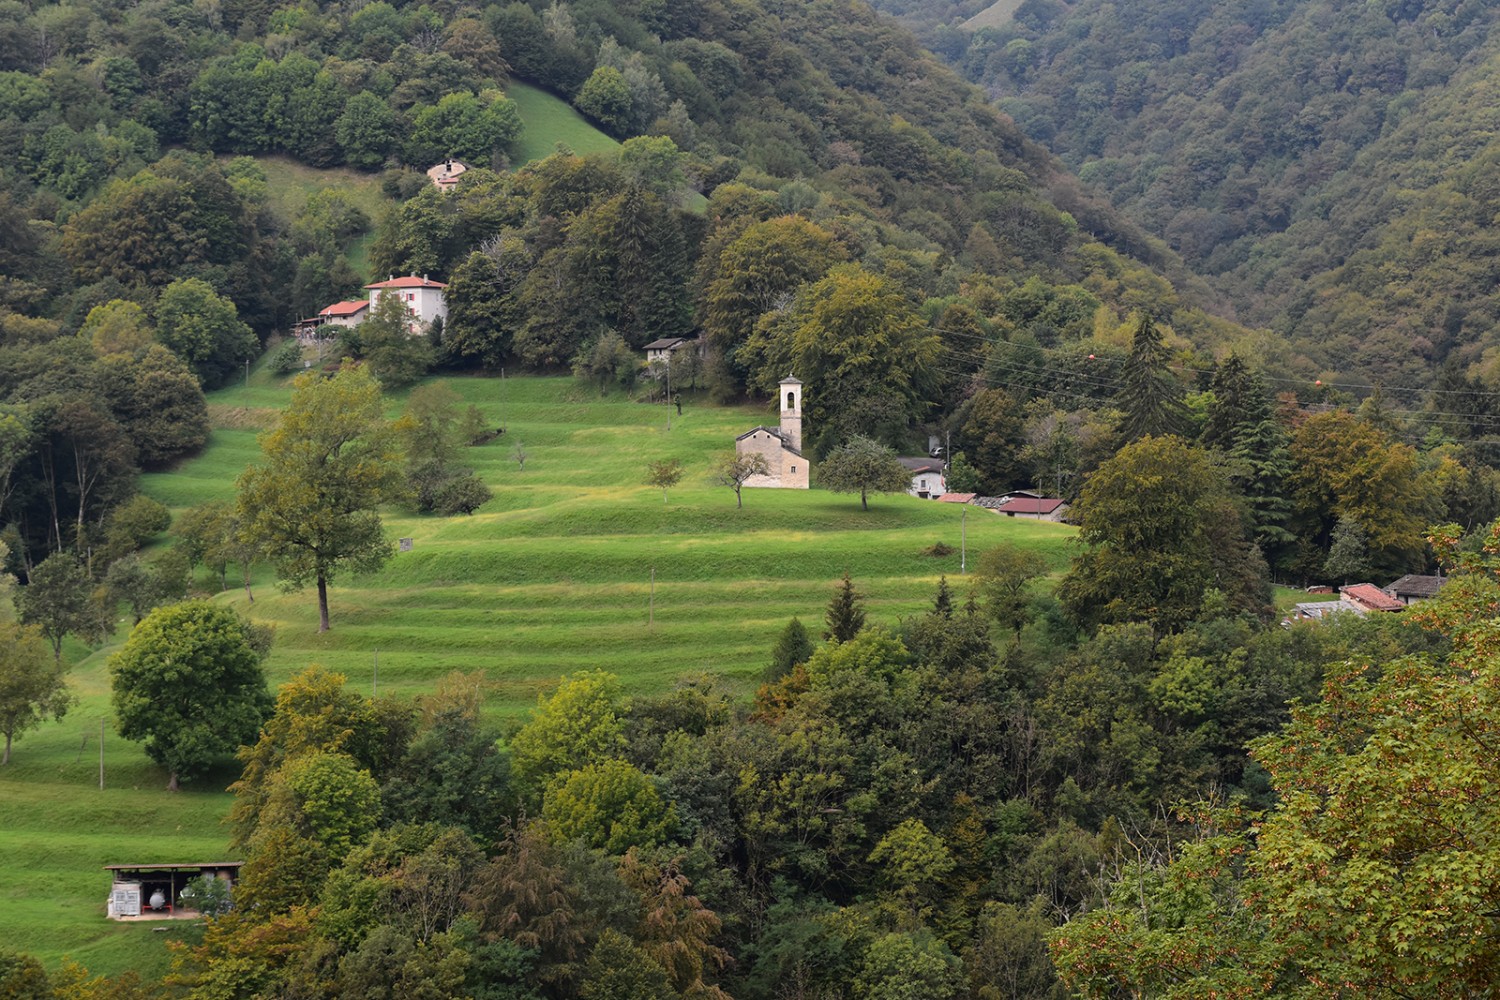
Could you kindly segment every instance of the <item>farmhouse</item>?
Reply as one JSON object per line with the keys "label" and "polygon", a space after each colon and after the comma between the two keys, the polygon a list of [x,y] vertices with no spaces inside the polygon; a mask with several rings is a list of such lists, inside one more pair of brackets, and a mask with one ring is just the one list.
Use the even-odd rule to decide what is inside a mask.
{"label": "farmhouse", "polygon": [[426,174],[438,189],[448,193],[455,189],[460,178],[469,168],[462,162],[449,158],[443,162],[435,165],[427,170]]}
{"label": "farmhouse", "polygon": [[925,499],[935,499],[947,492],[944,474],[944,464],[942,460],[926,457],[901,457],[897,460],[911,473],[911,482],[907,490],[908,494]]}
{"label": "farmhouse", "polygon": [[1400,611],[1406,606],[1403,602],[1387,593],[1381,588],[1369,583],[1361,583],[1339,587],[1340,599],[1333,601],[1299,603],[1294,608],[1294,618],[1318,620],[1339,613],[1351,613],[1363,616],[1372,613]]}
{"label": "farmhouse", "polygon": [[385,281],[364,286],[370,293],[369,308],[373,311],[384,295],[395,295],[405,304],[410,315],[409,330],[414,333],[428,326],[436,319],[446,320],[447,310],[445,295],[446,284],[431,280],[425,275],[419,278],[414,275],[399,278],[391,276]]}
{"label": "farmhouse", "polygon": [[232,885],[237,878],[243,861],[202,863],[158,863],[103,866],[112,873],[113,879],[107,906],[108,918],[118,920],[141,919],[168,919],[183,915],[179,912],[182,890],[191,883],[206,875],[222,880]]}
{"label": "farmhouse", "polygon": [[736,452],[740,455],[758,454],[764,457],[769,472],[764,476],[754,476],[745,481],[745,487],[765,488],[810,489],[810,463],[802,453],[801,412],[803,384],[790,375],[780,382],[779,397],[781,412],[780,427],[776,429],[758,426],[736,437]]}
{"label": "farmhouse", "polygon": [[645,345],[647,365],[654,366],[667,363],[675,352],[680,349],[698,350],[699,342],[697,338],[677,337],[658,339]]}
{"label": "farmhouse", "polygon": [[352,300],[336,303],[326,307],[319,312],[318,316],[325,325],[348,327],[356,326],[367,318],[370,302],[363,300]]}

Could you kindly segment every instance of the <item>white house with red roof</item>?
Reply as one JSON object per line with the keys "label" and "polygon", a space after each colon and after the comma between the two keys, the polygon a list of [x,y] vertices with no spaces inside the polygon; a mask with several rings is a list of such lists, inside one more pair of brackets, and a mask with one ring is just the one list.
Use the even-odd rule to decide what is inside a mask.
{"label": "white house with red roof", "polygon": [[432,280],[426,275],[419,277],[412,275],[404,277],[390,276],[386,281],[374,283],[364,286],[370,292],[369,303],[371,314],[384,295],[396,295],[406,306],[412,317],[410,325],[414,330],[427,327],[437,318],[445,321],[448,313],[445,297],[446,284]]}

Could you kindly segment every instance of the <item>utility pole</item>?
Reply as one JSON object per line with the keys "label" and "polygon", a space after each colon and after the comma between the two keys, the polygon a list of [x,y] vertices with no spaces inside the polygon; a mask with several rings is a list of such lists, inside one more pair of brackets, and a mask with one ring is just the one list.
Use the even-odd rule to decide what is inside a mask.
{"label": "utility pole", "polygon": [[505,432],[505,413],[504,400],[505,370],[503,366],[500,371],[500,382],[499,399],[501,415],[501,430],[502,436]]}
{"label": "utility pole", "polygon": [[104,742],[105,724],[105,718],[101,716],[100,721],[99,756],[99,789],[104,791],[105,785]]}
{"label": "utility pole", "polygon": [[964,505],[961,514],[961,574],[966,572],[966,527],[967,505]]}
{"label": "utility pole", "polygon": [[245,359],[245,387],[248,388],[250,375],[250,359]]}
{"label": "utility pole", "polygon": [[671,391],[670,371],[671,357],[669,352],[666,363],[666,394],[667,430],[671,431],[672,396]]}

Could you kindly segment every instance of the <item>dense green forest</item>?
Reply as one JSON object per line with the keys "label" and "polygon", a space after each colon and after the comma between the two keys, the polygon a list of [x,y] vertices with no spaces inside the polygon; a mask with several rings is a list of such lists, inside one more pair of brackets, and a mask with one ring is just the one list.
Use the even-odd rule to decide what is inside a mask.
{"label": "dense green forest", "polygon": [[[0,19],[0,580],[16,597],[0,650],[7,740],[66,709],[64,645],[104,643],[123,612],[135,626],[113,662],[117,723],[177,784],[241,745],[233,824],[246,878],[163,982],[98,979],[0,951],[0,994],[42,997],[892,998],[1168,995],[1464,995],[1494,977],[1492,831],[1455,809],[1491,796],[1493,535],[1500,504],[1491,321],[1488,41],[1483,6],[1113,7],[1028,0],[1004,26],[958,32],[975,5],[893,5],[1007,110],[925,52],[914,35],[864,5],[738,0],[673,3],[9,3]],[[789,370],[810,384],[808,450],[820,461],[858,437],[872,454],[951,442],[950,486],[982,494],[1036,486],[1070,500],[1079,546],[1060,580],[1024,548],[986,552],[972,593],[937,587],[930,613],[867,625],[856,579],[783,633],[751,703],[696,675],[666,694],[624,698],[610,666],[560,679],[524,723],[504,731],[487,721],[482,677],[459,674],[416,700],[368,699],[313,665],[272,697],[257,669],[274,637],[215,601],[186,600],[198,566],[269,565],[293,587],[386,558],[379,506],[458,518],[490,501],[461,455],[497,430],[424,386],[392,425],[382,396],[433,373],[572,372],[582,401],[607,390],[663,400],[640,351],[652,339],[698,333],[707,350],[673,362],[673,382],[705,403],[765,396]],[[194,454],[211,433],[206,391],[235,378],[297,319],[396,272],[446,281],[449,317],[411,337],[399,308],[377,308],[302,376],[237,498],[172,514],[137,491],[137,475]],[[1270,582],[1339,584],[1437,568],[1461,574],[1428,610],[1279,628]],[[515,80],[546,89],[622,143],[616,151],[512,163],[527,124],[505,93]],[[273,186],[285,161],[379,184],[386,211],[335,184],[291,205]],[[150,685],[188,662],[186,676],[224,697],[217,725],[175,704]],[[471,165],[451,193],[423,171],[449,156]],[[293,340],[266,362],[288,375],[315,361]],[[347,461],[353,476],[308,500]]]}
{"label": "dense green forest", "polygon": [[976,5],[881,2],[921,26],[925,40],[991,93],[1029,136],[1047,145],[1139,225],[1163,237],[1234,306],[1241,321],[1271,327],[1294,347],[1285,359],[1296,372],[1340,375],[1391,386],[1458,387],[1466,375],[1492,390],[1495,315],[1488,291],[1495,281],[1491,227],[1497,203],[1485,179],[1493,170],[1494,12],[1482,3],[1148,3],[1125,10],[1108,2],[1027,2],[1004,25],[967,32],[959,27]]}

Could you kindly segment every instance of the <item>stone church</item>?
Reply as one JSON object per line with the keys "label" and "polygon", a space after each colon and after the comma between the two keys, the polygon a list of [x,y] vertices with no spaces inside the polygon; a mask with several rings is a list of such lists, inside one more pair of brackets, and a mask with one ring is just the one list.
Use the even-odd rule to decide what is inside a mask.
{"label": "stone church", "polygon": [[780,429],[758,426],[736,438],[736,452],[740,455],[759,454],[764,457],[769,471],[767,475],[751,477],[743,484],[747,487],[797,489],[808,489],[810,485],[810,461],[803,455],[801,423],[803,383],[789,375],[779,385]]}

